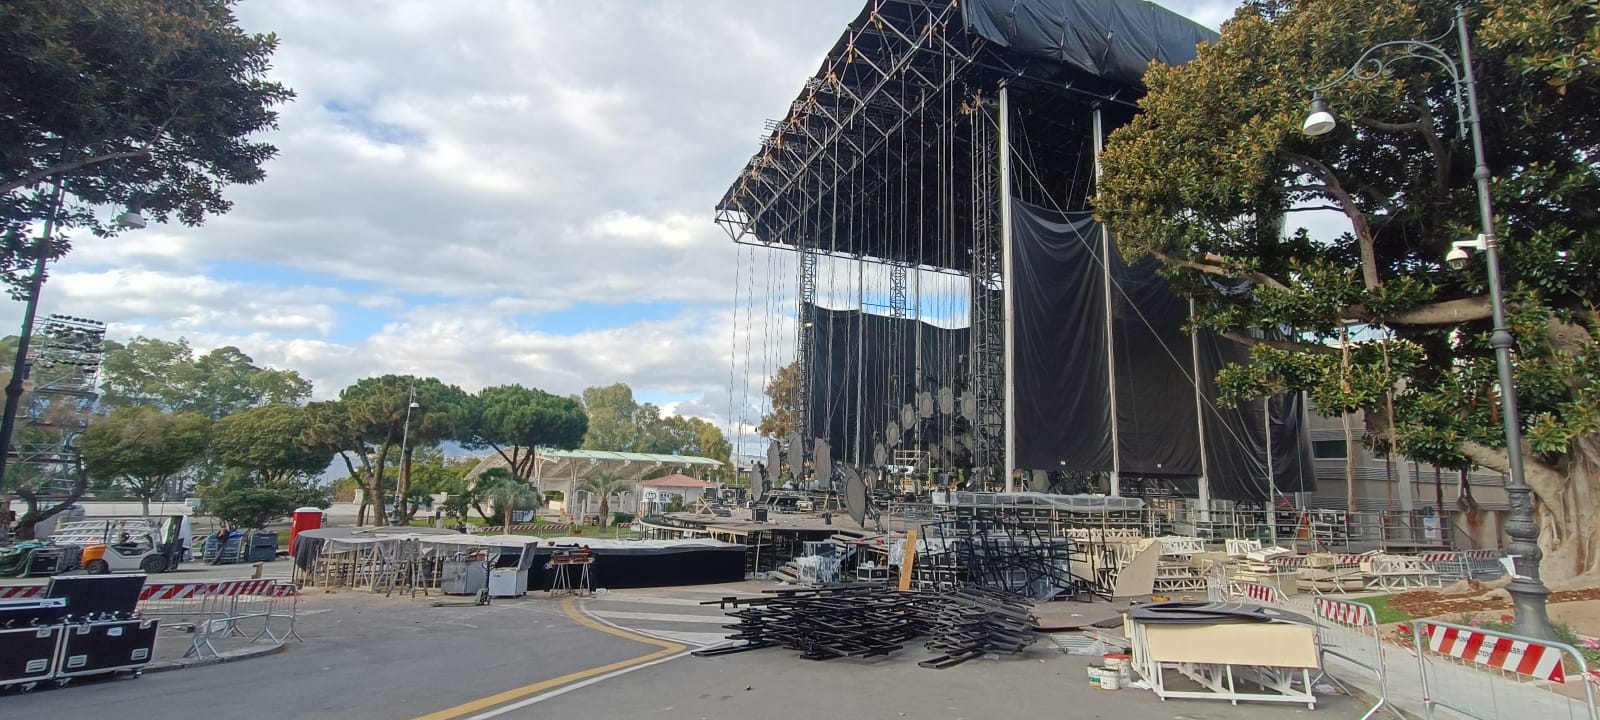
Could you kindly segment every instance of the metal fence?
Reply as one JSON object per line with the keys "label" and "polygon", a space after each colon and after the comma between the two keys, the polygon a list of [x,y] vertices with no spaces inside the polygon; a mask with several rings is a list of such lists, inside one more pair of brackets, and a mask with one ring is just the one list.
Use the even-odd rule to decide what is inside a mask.
{"label": "metal fence", "polygon": [[[218,581],[150,584],[143,587],[137,607],[139,618],[161,618],[160,631],[163,637],[183,637],[189,646],[183,656],[201,659],[220,657],[217,643],[229,639],[240,639],[251,645],[264,640],[280,645],[290,639],[303,640],[296,629],[300,593],[296,586],[268,579],[239,579]],[[15,599],[44,596],[46,585],[0,586],[0,599]]]}
{"label": "metal fence", "polygon": [[1440,708],[1477,720],[1516,717],[1548,719],[1558,718],[1600,720],[1596,710],[1593,678],[1582,652],[1567,644],[1537,640],[1508,633],[1436,621],[1418,621],[1411,626],[1412,651],[1416,656],[1422,684],[1424,711],[1430,720],[1439,716]]}

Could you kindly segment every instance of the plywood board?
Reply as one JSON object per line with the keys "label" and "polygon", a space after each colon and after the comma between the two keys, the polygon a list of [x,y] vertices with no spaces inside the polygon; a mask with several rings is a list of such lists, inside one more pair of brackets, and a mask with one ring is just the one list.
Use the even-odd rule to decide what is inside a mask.
{"label": "plywood board", "polygon": [[1140,624],[1145,638],[1144,650],[1150,661],[1304,668],[1318,668],[1315,630],[1312,626],[1281,622],[1203,625],[1197,624]]}

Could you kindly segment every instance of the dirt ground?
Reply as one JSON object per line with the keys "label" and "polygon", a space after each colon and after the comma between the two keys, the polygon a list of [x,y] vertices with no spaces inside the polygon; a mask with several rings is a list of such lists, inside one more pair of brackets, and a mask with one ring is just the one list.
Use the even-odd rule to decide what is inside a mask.
{"label": "dirt ground", "polygon": [[1548,606],[1549,615],[1553,623],[1566,625],[1578,634],[1589,637],[1600,637],[1600,600],[1586,600],[1553,604]]}

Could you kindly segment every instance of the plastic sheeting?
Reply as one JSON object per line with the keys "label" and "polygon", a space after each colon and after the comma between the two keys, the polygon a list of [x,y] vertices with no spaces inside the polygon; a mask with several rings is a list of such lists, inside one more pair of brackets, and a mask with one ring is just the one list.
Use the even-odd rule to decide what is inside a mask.
{"label": "plastic sheeting", "polygon": [[1094,76],[1125,83],[1139,83],[1151,60],[1177,66],[1195,58],[1198,43],[1216,41],[1217,33],[1173,12],[1146,0],[966,0],[962,6],[966,30],[1020,55],[1050,60]]}
{"label": "plastic sheeting", "polygon": [[[915,402],[918,391],[936,395],[945,387],[958,397],[968,384],[966,358],[969,352],[970,334],[967,328],[946,329],[911,319],[813,307],[813,347],[810,371],[812,387],[808,408],[808,437],[827,439],[836,463],[854,464],[859,456],[863,464],[873,464],[872,450],[879,441],[891,446],[884,437],[890,422],[898,418],[904,405]],[[856,449],[858,415],[863,448]],[[930,430],[950,423],[926,423]],[[924,434],[923,445],[935,439]],[[900,447],[914,447],[916,443],[901,443]]]}
{"label": "plastic sheeting", "polygon": [[[1118,436],[1116,449],[1124,476],[1192,478],[1207,470],[1213,498],[1262,501],[1271,494],[1314,490],[1314,471],[1300,397],[1279,397],[1222,409],[1217,402],[1216,374],[1229,364],[1249,362],[1248,348],[1203,330],[1196,339],[1182,331],[1189,305],[1159,277],[1154,259],[1128,265],[1114,252],[1109,259],[1112,284],[1110,328],[1114,352],[1107,354],[1106,273],[1102,264],[1103,242],[1100,227],[1087,213],[1061,213],[1014,199],[1012,217],[1016,454],[1017,468],[1097,472],[1112,471],[1110,362],[1114,357]],[[1200,382],[1201,415],[1197,417],[1195,382]],[[1269,429],[1273,480],[1268,482]]]}
{"label": "plastic sheeting", "polygon": [[1020,468],[1085,472],[1110,471],[1112,464],[1111,419],[1106,367],[1105,298],[1097,224],[1087,213],[1061,214],[1013,199],[1013,250],[1014,370],[1016,439],[1014,464]]}

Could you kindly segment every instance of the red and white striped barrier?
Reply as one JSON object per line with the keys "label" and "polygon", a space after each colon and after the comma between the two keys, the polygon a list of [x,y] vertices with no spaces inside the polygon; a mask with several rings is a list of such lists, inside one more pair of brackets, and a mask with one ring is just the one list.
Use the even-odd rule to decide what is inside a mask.
{"label": "red and white striped barrier", "polygon": [[191,582],[187,583],[170,583],[147,585],[141,590],[140,601],[149,601],[176,600],[196,598],[205,595],[215,583],[201,582]]}
{"label": "red and white striped barrier", "polygon": [[1500,551],[1487,549],[1476,549],[1465,551],[1465,558],[1472,560],[1497,560],[1501,555]]}
{"label": "red and white striped barrier", "polygon": [[1260,602],[1278,604],[1285,604],[1285,599],[1280,590],[1274,587],[1255,583],[1243,583],[1242,587],[1246,596],[1251,599]]}
{"label": "red and white striped barrier", "polygon": [[1375,625],[1374,620],[1370,606],[1360,603],[1344,601],[1323,597],[1317,597],[1315,603],[1315,612],[1317,616],[1343,625],[1354,627],[1365,627]]}
{"label": "red and white striped barrier", "polygon": [[1305,566],[1308,557],[1302,556],[1285,555],[1271,558],[1269,562],[1274,565],[1285,568],[1299,568]]}
{"label": "red and white striped barrier", "polygon": [[0,587],[0,600],[15,599],[26,599],[41,596],[44,592],[46,586],[40,585],[30,585],[26,586],[10,586]]}
{"label": "red and white striped barrier", "polygon": [[1336,564],[1343,566],[1358,566],[1371,555],[1367,554],[1341,554],[1336,557]]}
{"label": "red and white striped barrier", "polygon": [[1562,662],[1563,652],[1555,648],[1483,632],[1442,626],[1424,622],[1420,625],[1422,633],[1426,635],[1429,651],[1524,676],[1560,683],[1565,683],[1565,669]]}
{"label": "red and white striped barrier", "polygon": [[1461,558],[1461,554],[1454,552],[1428,552],[1418,554],[1418,558],[1423,562],[1429,563],[1448,562],[1458,562]]}

